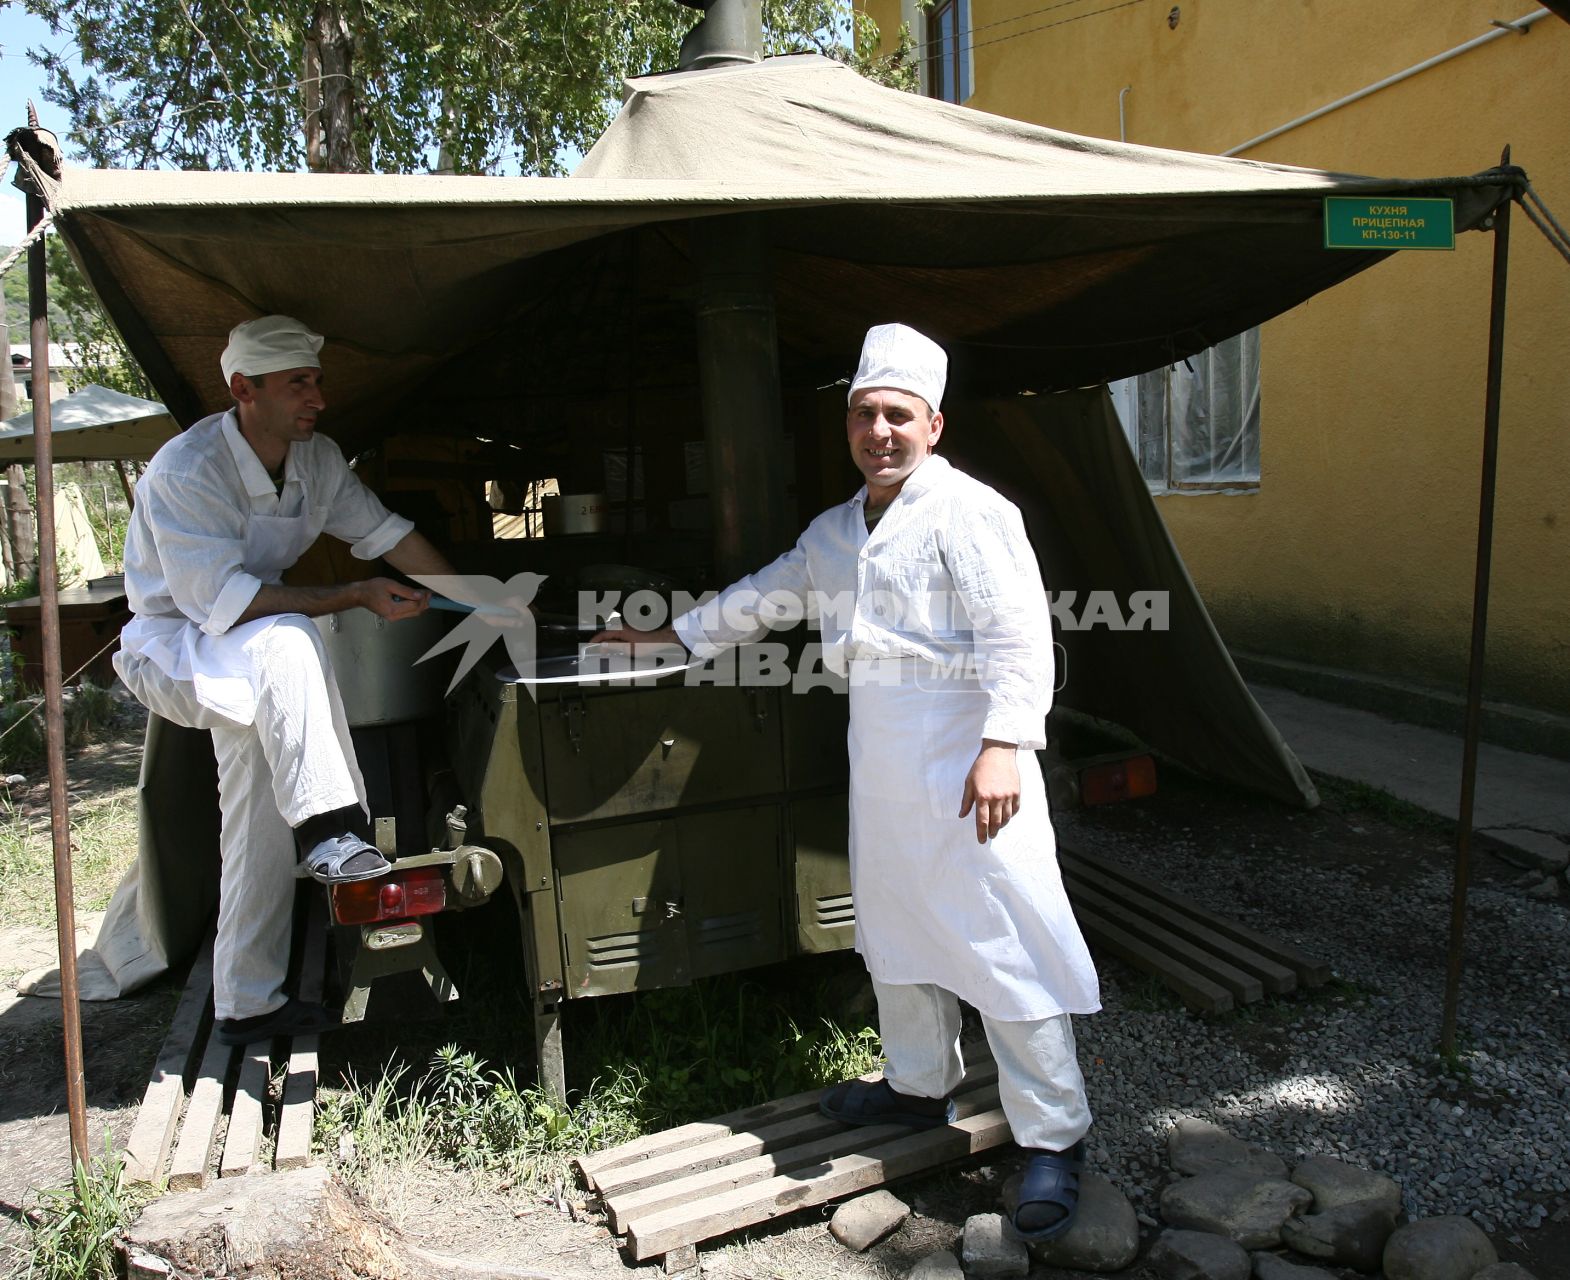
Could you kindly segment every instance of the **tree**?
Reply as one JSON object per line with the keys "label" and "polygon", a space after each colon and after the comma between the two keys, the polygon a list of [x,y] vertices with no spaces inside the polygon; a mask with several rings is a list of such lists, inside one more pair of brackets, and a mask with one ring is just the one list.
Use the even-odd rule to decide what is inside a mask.
{"label": "tree", "polygon": [[[50,76],[45,98],[70,114],[70,142],[92,165],[218,169],[425,171],[441,155],[459,173],[561,173],[566,155],[587,150],[614,115],[624,77],[674,66],[681,36],[698,15],[670,0],[160,0],[27,0],[27,8],[73,36],[86,74],[79,76],[48,50],[29,53]],[[869,66],[877,28],[845,0],[766,0],[765,33],[770,53],[812,49]],[[911,78],[914,68],[886,58],[875,63],[881,79]]]}

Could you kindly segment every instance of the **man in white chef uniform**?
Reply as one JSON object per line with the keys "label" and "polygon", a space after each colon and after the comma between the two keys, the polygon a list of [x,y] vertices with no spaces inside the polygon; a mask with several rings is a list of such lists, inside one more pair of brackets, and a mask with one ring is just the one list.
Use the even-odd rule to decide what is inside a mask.
{"label": "man in white chef uniform", "polygon": [[1075,1213],[1090,1117],[1069,1016],[1099,1009],[1097,976],[1062,887],[1041,771],[1032,753],[1042,747],[1054,679],[1048,599],[1017,508],[937,455],[948,359],[936,342],[897,323],[870,329],[849,394],[847,442],[867,485],[849,501],[818,516],[788,553],[638,643],[678,641],[700,659],[763,636],[769,617],[817,615],[827,663],[849,675],[850,854],[858,940],[877,994],[887,1068],[878,1083],[846,1082],[826,1091],[823,1112],[849,1123],[934,1127],[954,1120],[952,1094],[964,1072],[959,1045],[961,997],[980,1012],[998,1069],[1001,1100],[1016,1142],[1029,1156],[1012,1226],[1024,1239],[1045,1239],[1066,1232]]}
{"label": "man in white chef uniform", "polygon": [[268,316],[233,328],[220,365],[235,406],[194,424],[159,450],[139,483],[125,549],[126,589],[134,617],[124,629],[114,663],[125,684],[149,709],[180,725],[212,731],[222,814],[220,904],[214,951],[214,1003],[218,1039],[231,1044],[328,1029],[339,1021],[329,1010],[285,995],[295,877],[307,874],[327,884],[374,878],[390,866],[363,838],[369,813],[339,692],[318,632],[309,617],[362,607],[392,621],[424,612],[429,592],[383,577],[325,587],[283,587],[280,576],[325,532],[346,541],[360,560],[380,558],[407,574],[451,574],[451,566],[408,520],[389,512],[349,470],[336,443],[315,431],[325,404],[319,354],[324,339],[290,316]]}

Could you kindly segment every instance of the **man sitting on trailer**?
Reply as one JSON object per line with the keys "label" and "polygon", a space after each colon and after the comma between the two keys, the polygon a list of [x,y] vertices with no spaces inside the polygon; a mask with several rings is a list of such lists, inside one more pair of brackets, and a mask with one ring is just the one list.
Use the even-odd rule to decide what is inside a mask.
{"label": "man sitting on trailer", "polygon": [[911,328],[895,324],[869,330],[848,399],[847,434],[852,457],[867,483],[854,497],[815,519],[791,551],[657,633],[603,632],[597,639],[682,644],[700,659],[760,638],[781,613],[819,617],[826,662],[849,675],[850,851],[857,947],[867,962],[876,994],[887,1067],[878,1083],[844,1082],[825,1092],[821,1110],[847,1123],[938,1127],[956,1118],[952,1093],[963,1078],[958,997],[979,1010],[998,1069],[1000,1095],[1014,1138],[1029,1156],[1011,1226],[1025,1240],[1048,1239],[1068,1230],[1076,1210],[1090,1116],[1069,1015],[1099,1009],[1097,976],[1063,889],[1036,749],[1042,748],[1053,683],[1053,653],[1047,596],[1017,507],[933,453],[945,424],[939,408],[948,370],[943,348]]}
{"label": "man sitting on trailer", "polygon": [[392,621],[424,612],[429,593],[383,576],[323,587],[283,587],[281,577],[324,531],[349,543],[360,560],[382,559],[406,574],[451,574],[449,563],[405,518],[393,514],[350,472],[336,443],[315,431],[325,404],[319,354],[324,339],[293,318],[274,315],[235,326],[219,363],[235,405],[198,422],[159,450],[140,481],[125,547],[126,590],[135,617],[124,629],[114,665],[127,686],[150,710],[182,726],[211,730],[217,762],[222,825],[219,917],[214,948],[214,1005],[218,1039],[232,1045],[337,1026],[333,1012],[285,995],[295,877],[306,874],[328,885],[383,876],[390,865],[366,840],[369,813],[338,688],[312,617],[362,607]]}

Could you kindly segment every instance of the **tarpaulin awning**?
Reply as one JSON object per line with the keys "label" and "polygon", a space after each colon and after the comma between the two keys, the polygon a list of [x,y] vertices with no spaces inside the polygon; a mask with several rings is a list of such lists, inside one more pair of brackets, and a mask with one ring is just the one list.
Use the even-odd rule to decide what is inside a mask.
{"label": "tarpaulin awning", "polygon": [[[163,405],[91,383],[78,391],[53,402],[51,415],[54,461],[58,463],[103,460],[147,460],[181,429]],[[0,462],[32,462],[34,457],[32,412],[27,412],[0,423]]]}
{"label": "tarpaulin awning", "polygon": [[633,80],[625,108],[571,179],[68,170],[50,198],[58,226],[163,399],[182,422],[226,404],[217,356],[233,323],[275,310],[298,315],[326,334],[333,349],[333,433],[352,442],[373,439],[435,369],[467,352],[515,374],[512,404],[542,403],[604,376],[584,351],[606,351],[641,309],[645,357],[669,366],[689,345],[692,275],[687,237],[703,219],[750,212],[765,222],[786,384],[818,386],[848,372],[864,326],[896,316],[929,330],[952,351],[956,381],[975,395],[1059,389],[1132,374],[1190,354],[1279,313],[1384,256],[1324,250],[1320,203],[1327,194],[1398,194],[1454,198],[1458,230],[1475,227],[1511,188],[1504,174],[1418,180],[1361,177],[1088,139],[883,88],[824,58],[804,56]]}

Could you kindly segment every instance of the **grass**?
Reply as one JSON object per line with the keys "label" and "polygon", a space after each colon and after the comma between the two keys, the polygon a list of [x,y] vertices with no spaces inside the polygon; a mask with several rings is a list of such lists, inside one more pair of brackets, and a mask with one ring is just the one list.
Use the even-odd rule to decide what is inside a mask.
{"label": "grass", "polygon": [[[71,832],[73,897],[78,911],[103,910],[137,852],[137,817],[134,800],[122,792],[78,807],[72,814]],[[48,815],[30,819],[13,805],[0,805],[0,928],[17,925],[48,926],[54,919],[53,849]]]}
{"label": "grass", "polygon": [[106,1132],[103,1154],[87,1164],[77,1163],[70,1187],[41,1192],[38,1206],[28,1213],[29,1246],[24,1275],[31,1280],[113,1280],[119,1273],[115,1241],[138,1212],[142,1201],[125,1187],[123,1163]]}
{"label": "grass", "polygon": [[467,1173],[478,1187],[547,1189],[569,1185],[570,1158],[652,1132],[865,1073],[880,1060],[877,1032],[857,1019],[844,1026],[824,1014],[824,987],[779,993],[748,977],[726,974],[688,987],[593,1001],[584,1025],[570,1031],[569,1063],[582,1069],[565,1105],[532,1085],[520,1084],[511,1067],[493,1068],[473,1052],[450,1044],[438,1049],[420,1075],[391,1062],[369,1083],[350,1078],[324,1102],[318,1113],[316,1141],[348,1181],[395,1218],[415,1172],[426,1163]]}
{"label": "grass", "polygon": [[[67,705],[68,781],[82,784],[90,798],[73,804],[71,814],[72,871],[76,905],[81,910],[102,910],[138,851],[136,789],[139,752],[115,750],[124,739],[114,741],[107,759],[92,759],[90,781],[80,776],[89,771],[78,754],[91,744],[122,731],[118,704],[104,691],[89,687],[75,693]],[[0,926],[47,925],[53,921],[53,846],[46,798],[39,794],[27,808],[0,788]],[[13,706],[26,704],[0,705],[0,724]],[[0,754],[0,773],[12,767],[4,754]],[[74,719],[70,712],[72,707],[81,708]]]}
{"label": "grass", "polygon": [[1451,834],[1456,830],[1454,821],[1398,797],[1386,790],[1366,783],[1335,778],[1315,772],[1313,780],[1326,807],[1342,815],[1361,814],[1378,819],[1392,826],[1422,833]]}
{"label": "grass", "polygon": [[1376,993],[1373,987],[1351,980],[1333,977],[1319,987],[1298,991],[1282,996],[1268,996],[1256,1002],[1240,1005],[1230,1012],[1217,1016],[1216,1021],[1261,1024],[1281,1026],[1301,1020],[1306,1014],[1337,1005],[1352,1005],[1364,1003]]}
{"label": "grass", "polygon": [[1130,969],[1124,971],[1127,976],[1120,975],[1118,985],[1120,994],[1119,1007],[1132,1012],[1155,1013],[1180,1012],[1185,1008],[1180,997],[1155,975],[1139,973]]}

